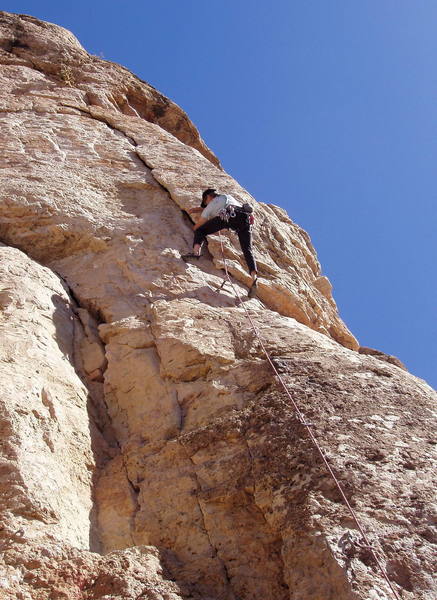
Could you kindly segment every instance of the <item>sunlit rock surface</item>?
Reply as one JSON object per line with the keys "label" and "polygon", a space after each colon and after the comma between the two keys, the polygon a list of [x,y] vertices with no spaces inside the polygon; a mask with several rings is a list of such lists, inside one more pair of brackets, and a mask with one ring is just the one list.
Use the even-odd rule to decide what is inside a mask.
{"label": "sunlit rock surface", "polygon": [[[393,596],[323,463],[272,370],[244,311],[246,307],[277,369],[320,442],[394,586],[403,599],[431,598],[435,533],[433,517],[432,451],[435,443],[434,393],[425,383],[404,371],[394,358],[360,346],[339,317],[328,279],[324,277],[308,235],[277,206],[258,203],[225,172],[182,110],[124,68],[87,54],[69,31],[30,17],[0,13],[1,140],[0,265],[0,402],[2,437],[0,598],[47,600],[53,598],[84,599],[314,600],[387,599]],[[179,257],[191,247],[192,229],[186,210],[198,204],[202,189],[211,185],[254,205],[256,221],[254,243],[260,278],[258,299],[246,299],[249,280],[236,237],[223,233],[224,252],[235,288],[223,284],[223,260],[218,235],[211,238],[203,259],[190,266]],[[243,305],[236,303],[235,290],[243,297]]]}

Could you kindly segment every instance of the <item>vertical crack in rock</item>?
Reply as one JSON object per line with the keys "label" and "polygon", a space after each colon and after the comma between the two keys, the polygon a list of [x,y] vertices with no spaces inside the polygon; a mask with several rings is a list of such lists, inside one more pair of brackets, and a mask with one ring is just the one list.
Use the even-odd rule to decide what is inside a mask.
{"label": "vertical crack in rock", "polygon": [[130,517],[128,531],[129,531],[132,543],[133,546],[137,545],[135,538],[135,520],[138,513],[140,509],[139,496],[139,488],[135,486],[129,475],[128,467],[126,463],[126,459],[119,443],[118,444],[119,450],[122,460],[122,462],[126,477],[131,493],[131,497],[134,503],[134,508]]}
{"label": "vertical crack in rock", "polygon": [[[108,365],[105,346],[97,332],[92,331],[93,324],[88,321],[92,318],[87,307],[83,304],[64,278],[56,270],[51,269],[59,278],[70,297],[71,306],[75,315],[73,322],[72,364],[87,389],[93,404],[93,409],[89,414],[89,418],[93,420],[96,427],[101,433],[109,445],[116,446],[131,494],[131,498],[135,506],[130,519],[130,533],[132,545],[135,546],[134,531],[133,525],[136,514],[140,508],[138,500],[138,489],[129,476],[129,472],[121,445],[117,437],[112,430],[112,421],[105,395],[102,389],[103,378]],[[98,459],[99,472],[103,469],[110,458],[106,456]],[[103,348],[104,362],[99,355],[97,359],[101,364],[101,368],[96,365],[96,348]],[[87,345],[83,346],[84,340]],[[80,334],[77,328],[80,327]],[[102,411],[104,406],[104,415]]]}
{"label": "vertical crack in rock", "polygon": [[[272,385],[271,374],[253,343],[243,316],[229,295],[210,291],[221,283],[214,265],[222,265],[219,241],[211,237],[210,256],[191,268],[180,259],[180,250],[193,238],[179,211],[193,206],[205,183],[248,202],[255,200],[208,158],[208,152],[181,111],[121,68],[88,56],[71,34],[56,26],[0,12],[1,75],[4,86],[2,133],[4,201],[0,205],[1,236],[39,262],[33,264],[10,249],[3,253],[12,268],[0,264],[2,279],[14,278],[15,290],[0,291],[2,391],[1,424],[6,463],[2,463],[4,529],[0,533],[9,545],[0,575],[11,584],[11,597],[108,595],[132,599],[147,595],[245,599],[380,598],[385,584],[362,548],[345,557],[340,541],[356,534],[332,484],[298,431],[292,409]],[[424,383],[389,364],[377,367],[375,358],[351,352],[358,344],[342,323],[308,236],[279,208],[258,202],[254,243],[260,270],[259,296],[248,305],[273,356],[302,398],[302,406],[342,473],[341,480],[366,528],[380,532],[390,576],[409,594],[424,600],[432,589],[434,531],[431,508],[435,486],[429,473],[434,428],[423,416],[436,397]],[[225,254],[232,277],[247,286],[247,275],[239,248],[226,240]],[[86,551],[93,546],[94,511],[98,507],[100,544],[110,555],[95,557]],[[162,590],[160,556],[183,587]],[[146,573],[153,573],[155,589],[142,584]],[[65,286],[51,272],[61,272],[70,285]],[[236,327],[224,326],[228,317]]]}
{"label": "vertical crack in rock", "polygon": [[[15,476],[7,483],[11,494],[10,513],[4,517],[18,519],[25,528],[32,529],[31,523],[38,520],[45,524],[56,538],[62,530],[65,538],[81,547],[98,551],[99,545],[92,494],[95,482],[95,474],[107,458],[108,446],[88,409],[96,396],[85,380],[77,351],[78,331],[73,301],[63,280],[57,273],[28,257],[24,251],[0,243],[2,254],[2,279],[15,281],[14,293],[0,303],[0,319],[2,323],[2,376],[6,377],[3,366],[9,362],[16,363],[16,377],[5,378],[2,393],[2,406],[6,415],[11,414],[15,416],[9,423],[9,417],[3,422],[8,464]],[[13,325],[18,318],[21,327]],[[41,442],[45,443],[49,451],[42,447]],[[29,372],[35,362],[37,368]]]}
{"label": "vertical crack in rock", "polygon": [[187,460],[191,463],[196,482],[197,491],[196,498],[199,510],[202,516],[203,527],[209,541],[212,551],[219,561],[226,581],[228,586],[230,595],[228,600],[238,600],[232,588],[232,579],[229,574],[225,561],[221,557],[218,550],[211,537],[211,534],[207,527],[205,515],[199,495],[201,487],[196,470],[196,466],[185,445],[182,438],[180,438],[180,444],[186,454]]}
{"label": "vertical crack in rock", "polygon": [[[246,446],[249,458],[251,471],[251,475],[253,488],[252,498],[253,500],[253,504],[259,512],[272,536],[276,536],[277,534],[273,529],[266,516],[262,508],[258,504],[256,498],[256,480],[254,472],[254,457],[248,441],[245,435],[243,435],[243,439]],[[278,552],[278,557],[281,561],[282,581],[282,585],[288,589],[288,586],[285,580],[285,566],[282,554],[282,552]]]}
{"label": "vertical crack in rock", "polygon": [[180,414],[179,427],[179,431],[177,435],[178,438],[180,434],[182,434],[184,427],[185,416],[185,412],[183,407],[179,399],[179,393],[177,389],[175,391],[175,396],[177,404],[179,408]]}

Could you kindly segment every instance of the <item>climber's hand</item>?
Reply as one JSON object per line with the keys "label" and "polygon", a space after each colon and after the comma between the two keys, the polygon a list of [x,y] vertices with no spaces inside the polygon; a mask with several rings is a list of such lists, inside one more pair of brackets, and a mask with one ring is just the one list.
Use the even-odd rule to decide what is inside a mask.
{"label": "climber's hand", "polygon": [[207,219],[201,217],[193,227],[193,230],[196,230],[201,226],[207,222]]}

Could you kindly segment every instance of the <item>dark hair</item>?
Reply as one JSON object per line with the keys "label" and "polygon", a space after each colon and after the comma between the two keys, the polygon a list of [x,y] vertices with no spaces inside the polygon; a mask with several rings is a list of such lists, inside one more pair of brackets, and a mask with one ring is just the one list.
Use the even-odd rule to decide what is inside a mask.
{"label": "dark hair", "polygon": [[206,207],[206,197],[210,195],[218,196],[216,189],[212,188],[207,188],[209,189],[204,190],[202,194],[202,198],[201,207],[204,208]]}

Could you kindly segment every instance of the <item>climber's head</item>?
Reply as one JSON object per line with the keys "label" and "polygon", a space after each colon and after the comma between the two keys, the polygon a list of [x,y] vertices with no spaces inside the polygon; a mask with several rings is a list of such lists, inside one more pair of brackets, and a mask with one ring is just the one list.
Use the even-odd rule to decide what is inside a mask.
{"label": "climber's head", "polygon": [[209,202],[210,201],[215,198],[218,194],[216,190],[212,188],[208,188],[202,193],[202,197],[201,208],[205,208]]}

